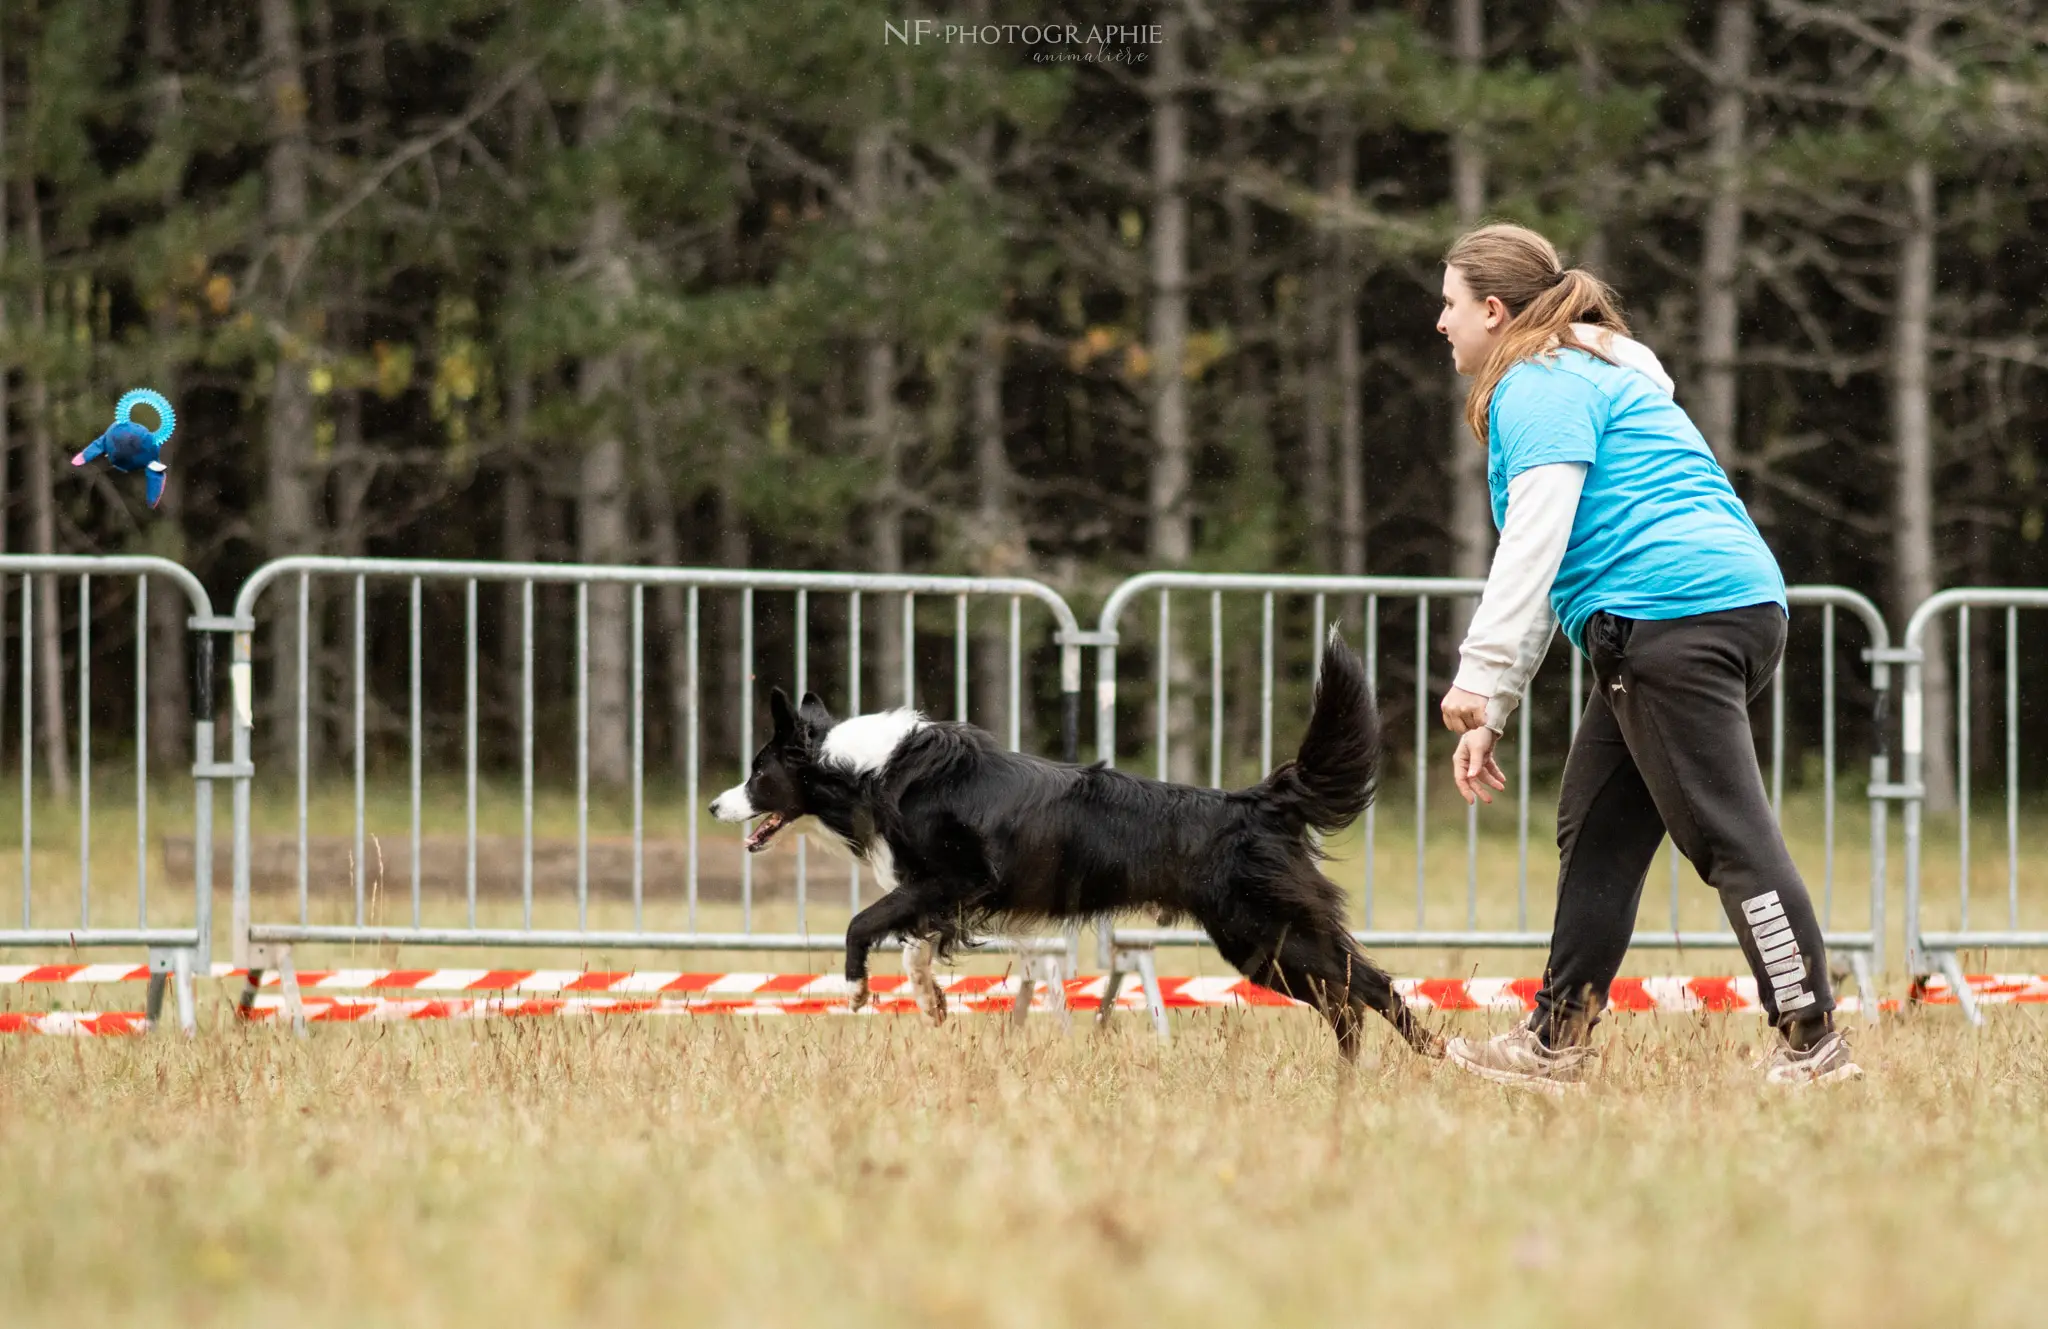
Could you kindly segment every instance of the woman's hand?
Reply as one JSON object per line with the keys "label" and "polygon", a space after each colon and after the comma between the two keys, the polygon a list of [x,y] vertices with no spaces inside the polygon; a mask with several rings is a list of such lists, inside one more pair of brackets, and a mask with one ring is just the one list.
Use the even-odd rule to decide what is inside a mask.
{"label": "woman's hand", "polygon": [[1445,724],[1451,732],[1464,734],[1485,727],[1488,698],[1453,686],[1444,696],[1440,708]]}
{"label": "woman's hand", "polygon": [[1459,791],[1469,806],[1475,799],[1490,805],[1493,790],[1505,791],[1506,780],[1494,754],[1499,736],[1482,724],[1463,733],[1454,755],[1454,774]]}

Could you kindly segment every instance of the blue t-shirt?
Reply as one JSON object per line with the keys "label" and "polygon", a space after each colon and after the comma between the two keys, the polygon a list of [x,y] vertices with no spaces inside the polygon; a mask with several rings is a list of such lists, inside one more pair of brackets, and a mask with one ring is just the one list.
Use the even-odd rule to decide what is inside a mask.
{"label": "blue t-shirt", "polygon": [[1489,413],[1488,477],[1495,527],[1506,522],[1509,481],[1532,466],[1571,462],[1589,464],[1565,557],[1551,591],[1551,604],[1566,635],[1583,652],[1583,625],[1597,610],[1635,619],[1665,620],[1768,603],[1786,604],[1782,572],[1705,440],[1688,415],[1645,374],[1566,347],[1551,357],[1520,362],[1504,376],[1493,395]]}

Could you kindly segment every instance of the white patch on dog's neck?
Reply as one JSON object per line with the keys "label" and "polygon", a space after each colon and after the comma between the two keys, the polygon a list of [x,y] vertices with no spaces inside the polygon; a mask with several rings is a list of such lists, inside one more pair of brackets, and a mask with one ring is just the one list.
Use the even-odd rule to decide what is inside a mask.
{"label": "white patch on dog's neck", "polygon": [[850,718],[836,725],[827,732],[821,750],[821,759],[860,774],[872,773],[881,770],[903,740],[929,722],[912,709],[898,709]]}
{"label": "white patch on dog's neck", "polygon": [[884,893],[891,891],[897,884],[897,877],[894,869],[893,854],[887,842],[878,836],[872,840],[864,860],[873,873],[878,887]]}
{"label": "white patch on dog's neck", "polygon": [[791,829],[808,837],[830,855],[845,862],[861,864],[871,871],[880,890],[886,893],[897,884],[892,853],[886,841],[878,835],[872,835],[864,852],[856,852],[852,844],[820,820],[813,817],[805,817],[796,822]]}
{"label": "white patch on dog's neck", "polygon": [[796,821],[790,829],[806,837],[843,862],[854,862],[858,856],[853,852],[852,844],[817,817],[807,816]]}

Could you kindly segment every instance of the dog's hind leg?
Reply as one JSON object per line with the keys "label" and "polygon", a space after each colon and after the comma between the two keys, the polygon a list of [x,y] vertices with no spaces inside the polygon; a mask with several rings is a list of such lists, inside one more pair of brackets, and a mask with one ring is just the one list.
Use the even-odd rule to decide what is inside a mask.
{"label": "dog's hind leg", "polygon": [[903,962],[921,1011],[935,1024],[944,1024],[948,1011],[946,998],[938,984],[934,971],[935,942],[929,937],[919,936],[906,939],[903,944]]}
{"label": "dog's hind leg", "polygon": [[1428,1057],[1442,1056],[1442,1040],[1418,1021],[1394,988],[1391,977],[1360,952],[1347,934],[1294,925],[1266,938],[1252,934],[1241,924],[1221,937],[1213,925],[1209,931],[1227,960],[1256,982],[1315,1007],[1331,1025],[1344,1058],[1355,1061],[1362,1045],[1364,1012],[1375,1010],[1391,1022],[1411,1048]]}
{"label": "dog's hind leg", "polygon": [[1294,962],[1323,993],[1320,1005],[1335,1030],[1347,1057],[1355,1059],[1364,1011],[1371,1009],[1386,1018],[1414,1051],[1431,1059],[1443,1057],[1443,1039],[1419,1020],[1395,988],[1391,976],[1365,956],[1349,936],[1341,933],[1326,939],[1300,938],[1306,954],[1296,959],[1283,944],[1282,963]]}
{"label": "dog's hind leg", "polygon": [[1206,918],[1200,920],[1222,956],[1249,979],[1277,992],[1315,1006],[1331,1024],[1346,1060],[1356,1060],[1359,1041],[1358,1021],[1351,1008],[1347,989],[1330,990],[1318,980],[1313,966],[1305,962],[1307,948],[1299,937],[1291,936],[1284,927],[1276,934],[1269,934],[1267,925],[1238,914],[1228,917]]}
{"label": "dog's hind leg", "polygon": [[1254,977],[1267,987],[1315,1007],[1329,1023],[1337,1039],[1340,1053],[1348,1061],[1356,1061],[1361,1050],[1363,1001],[1347,974],[1329,974],[1330,965],[1317,962],[1326,958],[1311,952],[1319,949],[1290,936],[1282,940],[1277,953],[1267,960]]}

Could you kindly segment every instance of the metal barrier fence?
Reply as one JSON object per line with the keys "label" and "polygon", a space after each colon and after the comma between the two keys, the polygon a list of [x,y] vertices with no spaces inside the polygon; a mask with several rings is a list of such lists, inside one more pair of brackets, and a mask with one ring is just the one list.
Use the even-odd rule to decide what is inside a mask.
{"label": "metal barrier fence", "polygon": [[[1226,602],[1254,596],[1257,609],[1257,765],[1229,783],[1250,783],[1274,766],[1276,691],[1292,690],[1296,726],[1305,722],[1309,680],[1276,677],[1276,599],[1289,601],[1297,626],[1306,600],[1309,649],[1290,653],[1301,674],[1313,666],[1333,602],[1355,602],[1363,620],[1355,629],[1375,692],[1381,692],[1383,608],[1412,611],[1412,652],[1395,660],[1412,674],[1412,768],[1427,777],[1442,759],[1430,756],[1431,742],[1440,732],[1430,663],[1456,644],[1438,633],[1437,606],[1475,603],[1483,582],[1457,579],[1155,573],[1130,578],[1113,591],[1087,644],[1097,647],[1097,757],[1112,765],[1118,760],[1117,719],[1124,613],[1144,594],[1158,597],[1151,675],[1155,766],[1162,780],[1173,771],[1177,704],[1185,742],[1194,698],[1174,696],[1175,681],[1191,684],[1193,671],[1175,658],[1174,595],[1206,600],[1208,648],[1207,783],[1225,785],[1228,747],[1225,662],[1234,645],[1243,655],[1255,632],[1243,624],[1226,633]],[[1886,721],[1893,654],[1883,617],[1866,597],[1838,586],[1800,586],[1788,592],[1796,616],[1820,611],[1822,846],[1820,863],[1804,866],[1817,881],[1827,945],[1847,960],[1866,999],[1883,962],[1886,810],[1892,796]],[[1361,900],[1358,939],[1375,948],[1548,948],[1549,931],[1530,926],[1531,725],[1543,689],[1534,681],[1516,722],[1516,863],[1511,926],[1482,926],[1482,915],[1503,916],[1509,908],[1503,891],[1481,891],[1479,807],[1465,809],[1463,896],[1454,901],[1430,885],[1430,779],[1412,780],[1413,925],[1386,926],[1378,862],[1389,805],[1368,809],[1360,829],[1361,880],[1350,882]],[[1868,911],[1863,929],[1835,928],[1837,796],[1837,617],[1843,612],[1860,624],[1867,641],[1871,696]],[[1103,927],[1098,960],[1113,977],[1134,968],[1146,985],[1153,1020],[1162,1038],[1167,1029],[1152,951],[1156,947],[1208,945],[1202,932],[1182,929]],[[1716,910],[1716,928],[1682,927],[1679,859],[1667,843],[1670,928],[1636,931],[1635,947],[1735,949],[1738,939]],[[1774,806],[1782,812],[1786,749],[1786,679],[1782,666],[1771,692],[1768,774]],[[1581,656],[1569,650],[1569,728],[1575,732],[1583,688]],[[1439,913],[1463,905],[1463,926],[1430,926],[1431,903]],[[1286,757],[1299,732],[1290,727],[1280,734]],[[1556,651],[1542,676],[1554,684]],[[1441,684],[1456,671],[1449,666],[1434,675]]]}
{"label": "metal barrier fence", "polygon": [[[820,892],[800,839],[784,896],[755,882],[756,863],[734,842],[733,899],[699,898],[705,771],[738,773],[752,753],[758,608],[786,596],[788,673],[761,680],[810,687],[819,616],[844,630],[842,702],[847,715],[860,712],[865,632],[887,617],[902,657],[901,700],[917,698],[920,626],[949,619],[954,716],[968,713],[970,662],[992,667],[988,643],[1000,640],[1007,712],[973,717],[1021,747],[1036,690],[1027,683],[1026,606],[1050,617],[1058,658],[1060,756],[1077,759],[1081,650],[1097,649],[1096,748],[1105,763],[1140,755],[1118,745],[1118,705],[1150,683],[1151,759],[1161,776],[1196,758],[1212,785],[1258,778],[1296,738],[1275,716],[1305,717],[1315,645],[1338,611],[1351,615],[1377,692],[1386,677],[1412,696],[1410,762],[1426,775],[1442,762],[1434,702],[1451,642],[1445,610],[1474,602],[1483,584],[1455,579],[1145,573],[1116,587],[1090,632],[1051,588],[1029,580],[325,558],[289,558],[262,567],[242,589],[232,618],[215,617],[205,589],[186,568],[159,558],[0,555],[0,612],[13,634],[21,790],[21,925],[0,930],[0,947],[147,948],[152,1020],[173,991],[184,1027],[193,1027],[192,974],[211,961],[214,780],[234,779],[234,952],[238,964],[287,969],[292,943],[731,950],[839,950],[843,933],[812,918],[862,904],[859,869]],[[2021,829],[2020,610],[2048,608],[2048,589],[1951,588],[1917,607],[1896,650],[1874,605],[1853,590],[1792,587],[1795,622],[1819,658],[1793,662],[1818,675],[1821,844],[1802,865],[1817,885],[1828,946],[1844,956],[1867,994],[1884,960],[1887,806],[1904,803],[1906,964],[1916,981],[1941,973],[1978,1019],[1958,958],[1965,948],[2048,949]],[[1585,680],[1576,651],[1548,664],[1516,718],[1513,894],[1504,873],[1481,875],[1480,810],[1463,811],[1463,876],[1430,872],[1454,847],[1425,777],[1366,813],[1357,845],[1360,941],[1379,948],[1546,948],[1542,898],[1531,898],[1530,782],[1534,727],[1575,728]],[[593,595],[628,597],[631,747],[630,921],[611,927],[590,888],[590,630]],[[281,582],[297,589],[295,851],[293,889],[264,896],[252,890],[254,670],[258,603]],[[479,899],[479,585],[502,584],[518,593],[520,865],[517,901]],[[308,599],[320,582],[338,582],[352,597],[348,718],[354,821],[345,891],[316,890],[310,869]],[[186,599],[192,681],[192,898],[152,880],[148,835],[172,822],[148,769],[149,579],[169,580]],[[575,598],[576,867],[573,894],[536,898],[536,587]],[[410,876],[400,922],[385,922],[366,888],[367,650],[402,640],[409,688],[402,725],[409,768]],[[679,880],[650,881],[645,852],[646,591],[680,596],[687,709],[681,733],[687,859]],[[93,875],[95,793],[95,679],[122,667],[123,596],[133,605],[135,883],[132,897]],[[430,904],[422,892],[423,679],[432,667],[461,674],[465,833],[461,893]],[[1835,926],[1838,869],[1840,616],[1861,626],[1870,703],[1868,897],[1864,928]],[[1956,875],[1936,871],[1923,788],[1926,639],[1945,615],[1955,627]],[[57,660],[59,709],[74,704],[78,767],[77,887],[55,887],[47,851],[37,860],[38,722],[49,736],[51,660]],[[736,750],[713,758],[702,751],[701,595],[737,597],[738,662]],[[1983,900],[1982,827],[1972,823],[1986,694],[2002,695],[2004,763],[2001,898]],[[1152,951],[1207,942],[1198,931],[1106,927],[1099,936],[1105,968],[1138,970],[1164,1031]],[[1637,947],[1734,948],[1733,932],[1684,922],[1712,899],[1682,902],[1678,857],[1667,851],[1669,928],[1638,930]],[[214,757],[212,634],[233,631],[233,758]],[[1766,778],[1782,808],[1787,764],[1787,682],[1782,668],[1771,692]],[[1119,677],[1129,609],[1154,594],[1158,612],[1145,674]],[[402,634],[371,628],[368,587],[400,582],[407,612]],[[1892,783],[1887,732],[1892,665],[1904,665],[1902,775]],[[1175,644],[1207,626],[1207,739],[1193,716],[1194,654]],[[1073,962],[1076,936],[989,941],[991,947]],[[458,630],[430,639],[426,605],[433,594],[460,605]],[[976,644],[969,610],[992,605],[1007,627]],[[1225,679],[1257,675],[1256,706],[1236,702]],[[1412,927],[1387,921],[1392,894],[1414,909]],[[1175,631],[1174,608],[1193,600],[1198,622]],[[1408,816],[1407,835],[1384,835],[1397,806]],[[1387,846],[1414,876],[1384,872]],[[2001,651],[1985,651],[1988,630],[2002,624]],[[837,617],[813,609],[828,597],[844,604]],[[928,659],[926,683],[947,672]]]}
{"label": "metal barrier fence", "polygon": [[[215,763],[211,633],[224,629],[198,579],[180,565],[157,557],[0,555],[0,588],[10,582],[18,600],[18,748],[20,779],[20,926],[0,928],[0,947],[87,948],[146,948],[150,971],[146,1012],[153,1025],[160,1015],[167,984],[174,990],[181,1027],[190,1034],[196,1025],[193,979],[211,960],[213,781],[233,776],[232,768]],[[187,600],[191,676],[193,880],[190,898],[159,881],[152,893],[150,831],[171,821],[162,812],[153,819],[149,764],[149,590],[152,576],[169,581]],[[133,602],[134,834],[133,924],[109,921],[115,908],[128,915],[125,888],[93,877],[95,657],[106,653],[107,638],[94,639],[100,608],[118,604],[124,589]],[[68,748],[76,738],[77,881],[75,893],[36,867],[36,712],[44,712],[44,760],[48,767],[54,745],[68,749],[61,763],[69,780]],[[75,732],[63,714],[65,695],[75,698]],[[116,589],[95,595],[95,585],[109,582]],[[57,791],[50,787],[41,801],[54,805]],[[61,922],[51,916],[60,907],[72,917]],[[65,679],[68,636],[71,678]]]}
{"label": "metal barrier fence", "polygon": [[[1906,673],[1902,710],[1905,885],[1908,967],[1918,993],[1927,976],[1943,975],[1972,1023],[1982,1018],[1957,954],[1969,948],[2048,949],[2048,925],[2022,926],[2023,914],[2037,921],[2043,917],[2038,898],[2030,912],[2022,898],[2041,894],[2024,870],[2029,856],[2022,850],[2020,734],[2021,609],[2048,609],[2048,588],[1958,588],[1941,591],[1916,608],[1906,626],[1901,654]],[[1952,616],[1955,669],[1952,724],[1956,804],[1954,895],[1945,897],[1941,926],[1933,926],[1927,879],[1925,657],[1928,635],[1940,620]],[[2003,921],[1986,924],[1986,904],[1974,898],[1977,858],[1973,858],[1974,741],[1976,693],[1995,691],[2002,694],[2004,793],[2002,890],[1988,908]],[[2003,649],[1982,660],[1975,657],[1973,610],[2001,611]]]}
{"label": "metal barrier fence", "polygon": [[[234,702],[234,954],[253,971],[276,968],[294,989],[289,946],[302,943],[691,950],[828,951],[843,947],[843,924],[813,927],[820,905],[804,841],[796,838],[792,897],[770,900],[757,888],[755,860],[733,835],[737,901],[702,899],[701,825],[707,753],[702,751],[701,596],[713,592],[738,598],[738,744],[713,769],[743,776],[755,747],[757,609],[761,597],[788,596],[791,659],[762,677],[799,695],[812,684],[814,597],[844,597],[843,715],[861,711],[864,597],[900,597],[901,705],[917,700],[918,601],[950,601],[955,715],[965,715],[969,702],[971,607],[978,602],[1006,611],[1007,737],[1020,747],[1031,689],[1026,685],[1023,611],[1029,602],[1051,617],[1060,646],[1062,757],[1077,756],[1081,663],[1076,620],[1062,597],[1039,582],[1018,579],[297,557],[270,562],[253,574],[236,599],[231,679]],[[388,658],[394,634],[405,642],[408,693],[404,724],[409,761],[410,893],[395,903],[403,922],[373,917],[386,902],[366,889],[366,842],[366,657],[372,642],[369,585],[396,581],[406,589],[406,627],[375,633]],[[254,666],[259,607],[274,589],[296,590],[296,726],[296,882],[287,897],[252,890]],[[484,582],[518,587],[520,866],[518,900],[479,899],[479,587]],[[347,891],[314,887],[309,869],[309,632],[316,585],[339,580],[350,597],[348,728],[354,810]],[[576,857],[573,897],[535,899],[536,588],[563,587],[575,600],[574,725],[568,736],[575,762]],[[625,597],[631,644],[624,660],[608,666],[629,671],[631,843],[630,910],[591,898],[592,599]],[[464,684],[461,736],[466,820],[463,893],[457,900],[424,898],[421,885],[424,649],[428,592],[460,591],[459,630],[437,634],[436,665],[459,671]],[[650,894],[646,877],[646,595],[647,590],[677,595],[683,677],[669,680],[684,693],[684,880],[660,882]],[[1067,938],[987,939],[987,949],[1018,951],[1055,965],[1076,946]],[[862,904],[858,865],[839,878],[848,916]],[[705,916],[715,912],[732,926],[706,929]],[[762,926],[767,913],[787,925],[779,931]]]}

